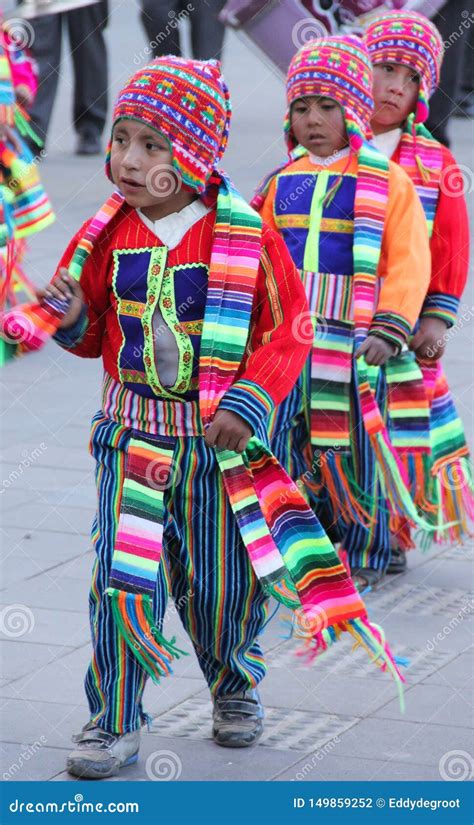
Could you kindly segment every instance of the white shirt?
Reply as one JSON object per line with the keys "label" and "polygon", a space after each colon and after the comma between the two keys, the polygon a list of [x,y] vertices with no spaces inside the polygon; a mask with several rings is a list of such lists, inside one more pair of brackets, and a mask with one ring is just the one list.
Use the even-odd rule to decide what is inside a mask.
{"label": "white shirt", "polygon": [[331,165],[340,159],[345,157],[349,155],[350,151],[350,147],[346,147],[326,157],[320,157],[309,152],[309,158],[311,162],[316,165],[326,167]]}
{"label": "white shirt", "polygon": [[[142,222],[171,250],[177,246],[191,227],[205,216],[210,210],[201,200],[197,199],[178,212],[175,212],[155,221],[151,220],[142,213],[140,209],[136,210]],[[179,352],[175,337],[165,321],[158,305],[157,305],[153,314],[152,322],[154,345],[155,365],[161,382],[164,387],[172,387],[177,380],[179,363]]]}
{"label": "white shirt", "polygon": [[389,159],[391,158],[399,143],[402,133],[402,128],[396,128],[387,132],[376,135],[374,135],[373,142],[377,149]]}
{"label": "white shirt", "polygon": [[178,212],[172,213],[160,219],[153,221],[144,215],[140,209],[136,210],[143,223],[170,249],[174,249],[193,225],[200,220],[210,211],[210,207],[206,207],[200,199],[196,199]]}

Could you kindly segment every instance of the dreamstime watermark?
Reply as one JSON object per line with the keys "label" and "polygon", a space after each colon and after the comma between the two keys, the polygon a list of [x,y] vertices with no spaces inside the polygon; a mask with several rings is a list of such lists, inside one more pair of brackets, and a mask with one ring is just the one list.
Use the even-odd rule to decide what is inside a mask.
{"label": "dreamstime watermark", "polygon": [[314,17],[309,17],[298,21],[292,28],[291,37],[294,46],[298,49],[310,42],[317,39],[320,40],[328,35],[328,31],[322,22]]}
{"label": "dreamstime watermark", "polygon": [[13,177],[8,180],[8,188],[15,192],[20,187],[22,180],[26,179],[31,173],[32,167],[36,167],[40,162],[48,157],[48,153],[45,149],[41,149],[38,154],[35,155],[29,163],[25,161],[22,165],[22,171],[19,172]]}
{"label": "dreamstime watermark", "polygon": [[170,19],[164,29],[157,33],[154,39],[149,42],[145,49],[134,55],[133,62],[138,65],[150,56],[158,46],[162,44],[170,34],[178,28],[180,24],[186,20],[195,10],[194,5],[189,1],[185,8],[177,14],[171,10],[168,14]]}
{"label": "dreamstime watermark", "polygon": [[4,772],[2,776],[4,782],[15,778],[22,769],[41,748],[45,746],[48,740],[43,734],[33,743],[29,745],[25,749],[21,751],[16,761],[11,764],[7,771]]}
{"label": "dreamstime watermark", "polygon": [[300,313],[293,319],[291,331],[296,341],[305,344],[312,340],[321,341],[326,338],[328,331],[328,324],[326,319],[320,314],[314,311],[305,311]]}
{"label": "dreamstime watermark", "polygon": [[474,776],[474,760],[471,754],[463,750],[454,750],[446,753],[442,756],[439,762],[439,772],[442,779],[446,781],[468,781]]}
{"label": "dreamstime watermark", "polygon": [[474,21],[474,14],[469,12],[468,10],[463,10],[461,13],[462,20],[457,29],[453,31],[447,39],[443,43],[444,50],[446,51],[462,37],[464,36],[465,32],[469,30]]}
{"label": "dreamstime watermark", "polygon": [[186,593],[176,599],[173,599],[172,603],[167,608],[164,616],[162,620],[158,623],[160,628],[161,629],[171,617],[177,614],[181,610],[188,605],[193,598],[194,597],[194,593],[192,589],[189,589]]}
{"label": "dreamstime watermark", "polygon": [[30,608],[23,604],[14,603],[6,606],[0,610],[0,634],[10,638],[19,638],[32,632],[35,625],[35,620],[34,615]]}
{"label": "dreamstime watermark", "polygon": [[37,461],[44,453],[47,449],[47,445],[42,441],[39,446],[29,453],[26,454],[15,470],[11,471],[9,475],[1,481],[0,488],[0,496],[10,488],[24,475],[25,471]]}
{"label": "dreamstime watermark", "polygon": [[285,198],[281,198],[278,202],[278,207],[281,212],[286,212],[290,204],[297,202],[300,197],[308,190],[314,186],[314,175],[306,176],[301,183],[296,186]]}
{"label": "dreamstime watermark", "polygon": [[111,801],[107,803],[101,802],[88,802],[84,801],[83,793],[76,793],[73,800],[69,800],[61,802],[53,801],[44,801],[27,802],[17,799],[8,805],[10,813],[45,813],[50,814],[79,813],[83,814],[88,813],[140,813],[139,803],[128,801],[124,802],[118,801]]}
{"label": "dreamstime watermark", "polygon": [[178,485],[182,477],[182,472],[178,464],[172,459],[169,461],[164,461],[162,457],[148,463],[145,472],[145,478],[148,485],[152,489],[162,492]]}
{"label": "dreamstime watermark", "polygon": [[156,198],[167,198],[180,192],[182,187],[183,181],[181,173],[173,166],[169,164],[157,164],[149,170],[146,176],[145,183],[146,188],[149,194]]}
{"label": "dreamstime watermark", "polygon": [[340,741],[340,738],[337,734],[336,736],[316,751],[308,762],[296,773],[293,781],[303,781],[307,775],[311,773],[317,765],[319,763],[324,759],[324,757],[331,753]]}
{"label": "dreamstime watermark", "polygon": [[431,639],[427,643],[426,647],[429,652],[433,652],[437,646],[453,632],[467,617],[471,615],[474,610],[474,598],[469,602],[465,602],[456,615],[452,617],[448,623],[444,625],[442,629]]}
{"label": "dreamstime watermark", "polygon": [[0,323],[0,337],[9,344],[19,345],[30,342],[36,336],[36,328],[29,314],[22,310],[19,306],[9,309],[3,316]]}
{"label": "dreamstime watermark", "polygon": [[292,621],[293,625],[293,631],[295,636],[304,637],[309,636],[313,637],[321,632],[328,627],[329,623],[328,615],[324,609],[315,606],[310,609],[301,607],[293,611]]}
{"label": "dreamstime watermark", "polygon": [[447,329],[440,338],[437,339],[434,347],[429,347],[426,354],[428,358],[433,358],[439,348],[446,346],[449,341],[455,337],[458,333],[468,322],[474,318],[474,307],[469,307],[464,305],[461,309],[455,324]]}
{"label": "dreamstime watermark", "polygon": [[440,178],[440,190],[448,197],[454,198],[459,197],[463,197],[471,193],[474,189],[474,175],[473,171],[469,166],[455,163],[448,166],[443,169]]}
{"label": "dreamstime watermark", "polygon": [[154,751],[149,755],[146,761],[145,770],[148,777],[151,781],[173,781],[178,779],[182,772],[182,763],[178,755],[174,752],[166,750]]}
{"label": "dreamstime watermark", "polygon": [[27,49],[32,47],[35,41],[35,31],[33,25],[27,20],[23,18],[9,18],[5,23],[6,30],[12,41],[12,42],[7,45],[7,49],[13,52],[19,49]]}

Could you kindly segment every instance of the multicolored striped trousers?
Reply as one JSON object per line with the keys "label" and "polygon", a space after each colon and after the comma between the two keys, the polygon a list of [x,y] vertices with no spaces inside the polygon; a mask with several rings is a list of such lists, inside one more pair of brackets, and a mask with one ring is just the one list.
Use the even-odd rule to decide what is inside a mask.
{"label": "multicolored striped trousers", "polygon": [[[265,675],[266,669],[258,639],[267,618],[267,599],[254,573],[223,486],[214,451],[205,444],[202,435],[189,436],[199,419],[195,402],[154,401],[154,430],[168,437],[174,448],[172,479],[165,493],[164,550],[156,584],[154,614],[157,626],[166,633],[167,600],[170,591],[183,625],[192,641],[200,666],[213,695],[232,693],[256,686]],[[132,422],[133,418],[125,417],[123,399],[109,399],[107,412],[115,417],[116,421],[99,412],[94,420],[91,451],[96,461],[98,508],[92,532],[96,555],[89,601],[93,656],[84,682],[92,719],[105,730],[122,734],[137,729],[145,719],[142,700],[147,674],[117,632],[109,600],[105,597],[117,529],[128,442],[132,434],[137,437],[137,431],[122,424]],[[173,407],[179,405],[179,416]]]}

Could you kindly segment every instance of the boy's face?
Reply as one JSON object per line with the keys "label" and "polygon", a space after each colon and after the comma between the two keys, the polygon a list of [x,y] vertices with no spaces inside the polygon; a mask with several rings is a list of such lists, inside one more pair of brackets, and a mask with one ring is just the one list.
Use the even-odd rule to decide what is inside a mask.
{"label": "boy's face", "polygon": [[297,142],[313,154],[320,157],[327,157],[345,147],[348,143],[343,111],[337,102],[327,97],[308,96],[295,101],[292,106],[290,114],[291,120],[291,128]]}
{"label": "boy's face", "polygon": [[165,137],[147,125],[133,120],[121,119],[113,126],[110,164],[113,181],[118,187],[131,207],[142,209],[164,204],[181,189],[181,182],[178,173],[172,165],[172,154],[169,143]]}
{"label": "boy's face", "polygon": [[387,63],[374,66],[373,79],[374,112],[371,123],[374,134],[388,131],[402,126],[408,117],[415,109],[418,98],[420,81],[419,75],[408,67],[398,64]]}

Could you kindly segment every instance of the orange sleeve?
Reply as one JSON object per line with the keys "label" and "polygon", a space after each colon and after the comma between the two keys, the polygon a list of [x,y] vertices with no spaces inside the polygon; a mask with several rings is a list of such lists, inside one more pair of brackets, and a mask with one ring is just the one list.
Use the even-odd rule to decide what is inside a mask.
{"label": "orange sleeve", "polygon": [[263,205],[259,211],[264,222],[269,226],[276,231],[278,231],[275,221],[274,208],[274,204],[276,191],[277,177],[275,176],[271,182]]}
{"label": "orange sleeve", "polygon": [[389,184],[389,193],[378,274],[382,282],[380,289],[377,307],[371,327],[370,332],[385,338],[399,346],[405,343],[419,317],[430,282],[431,262],[428,233],[424,212],[413,184],[403,169],[390,161]]}

